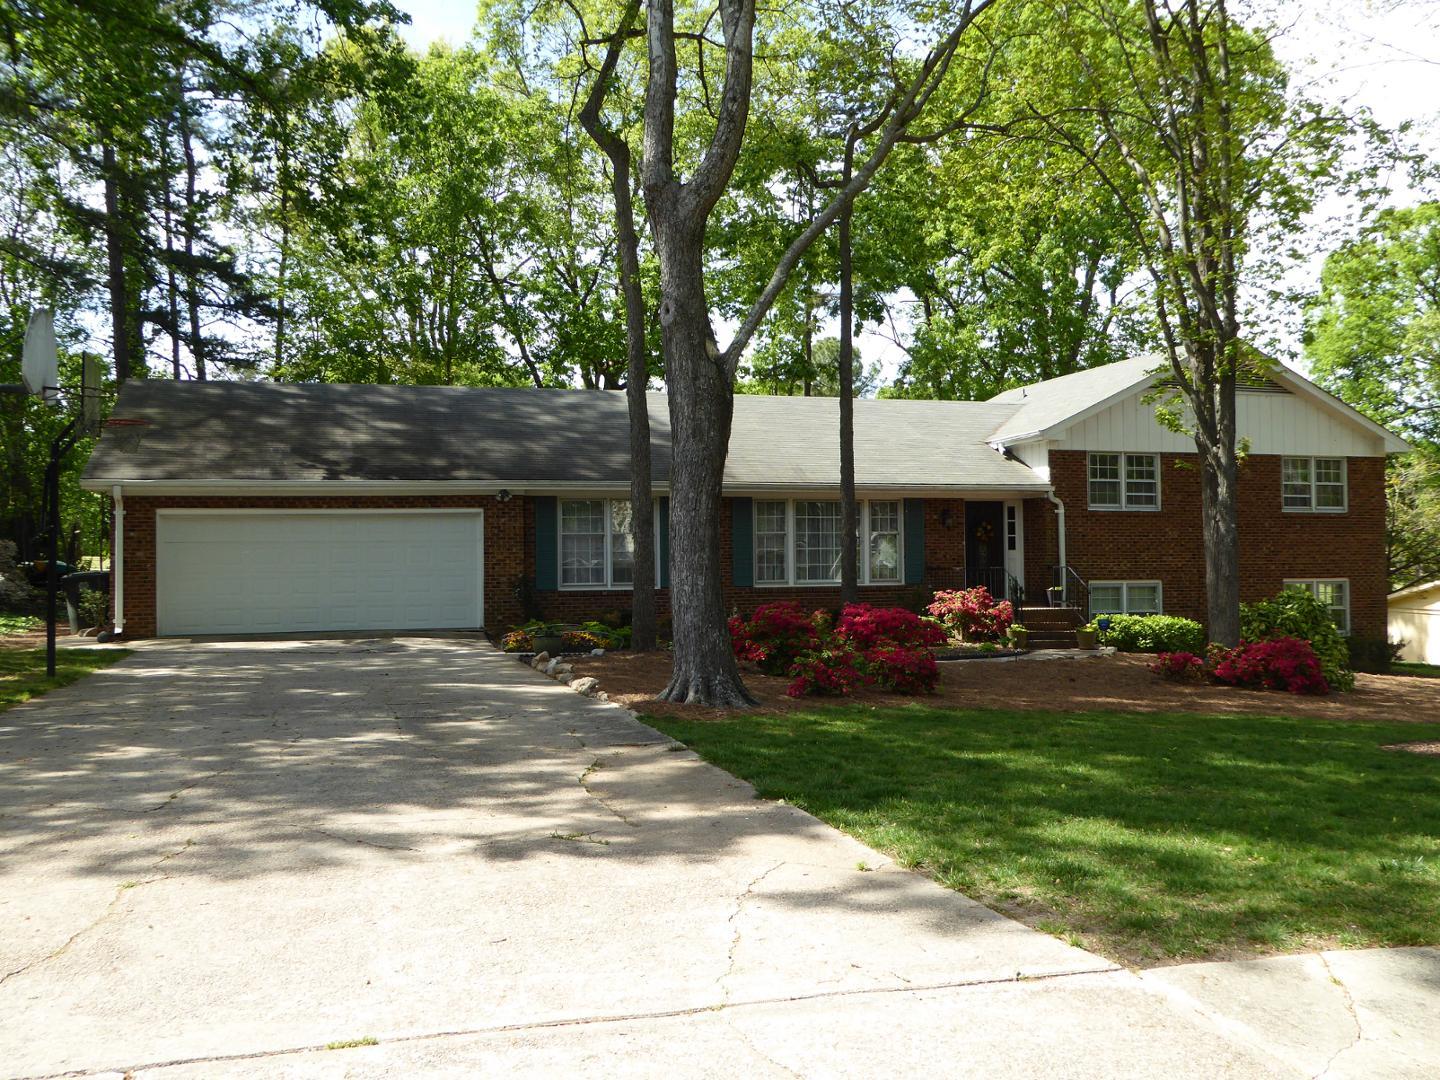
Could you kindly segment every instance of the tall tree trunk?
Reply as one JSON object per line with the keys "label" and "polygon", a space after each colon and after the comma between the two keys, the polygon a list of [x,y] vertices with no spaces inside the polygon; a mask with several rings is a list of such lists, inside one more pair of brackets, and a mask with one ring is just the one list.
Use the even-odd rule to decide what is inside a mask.
{"label": "tall tree trunk", "polygon": [[[839,401],[839,432],[842,542],[841,601],[847,604],[859,602],[858,568],[859,564],[858,536],[859,516],[855,485],[854,435],[853,275],[852,202],[843,209],[836,223],[839,254],[839,352],[838,363]],[[854,133],[846,142],[842,181],[848,185],[853,171]]]}
{"label": "tall tree trunk", "polygon": [[1239,584],[1240,562],[1237,496],[1238,464],[1236,449],[1236,378],[1233,370],[1223,372],[1216,381],[1215,432],[1204,435],[1197,434],[1196,441],[1202,464],[1202,530],[1205,558],[1208,634],[1210,641],[1229,647],[1238,645],[1240,638],[1240,599]]}
{"label": "tall tree trunk", "polygon": [[201,319],[197,268],[194,263],[197,207],[197,164],[194,152],[187,99],[182,85],[178,111],[178,122],[185,167],[185,212],[183,216],[183,232],[186,257],[185,292],[190,329],[189,343],[197,381],[204,381],[207,377],[206,349]]}
{"label": "tall tree trunk", "polygon": [[702,272],[702,239],[688,230],[664,227],[651,211],[661,268],[660,316],[665,353],[672,436],[672,473],[670,519],[672,562],[684,569],[670,579],[674,632],[672,680],[660,695],[661,700],[738,708],[757,704],[743,686],[727,629],[721,582],[727,577],[721,560],[720,523],[722,483],[733,414],[733,387],[711,330]]}
{"label": "tall tree trunk", "polygon": [[620,284],[626,312],[627,362],[626,387],[630,448],[633,567],[631,625],[631,649],[649,652],[657,647],[655,520],[652,487],[651,441],[647,395],[649,376],[645,312],[631,184],[631,155],[628,143],[602,121],[601,108],[628,32],[638,17],[641,0],[629,0],[580,115],[581,125],[610,161],[616,225]]}
{"label": "tall tree trunk", "polygon": [[127,291],[124,226],[121,219],[117,154],[112,144],[102,146],[102,162],[104,175],[105,235],[107,259],[107,285],[111,310],[112,344],[117,384],[122,384],[133,376],[132,332],[129,322],[131,306]]}

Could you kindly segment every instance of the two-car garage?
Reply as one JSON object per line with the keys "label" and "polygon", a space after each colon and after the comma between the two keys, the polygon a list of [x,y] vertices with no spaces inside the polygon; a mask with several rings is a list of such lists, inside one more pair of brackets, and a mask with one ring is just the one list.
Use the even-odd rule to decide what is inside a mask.
{"label": "two-car garage", "polygon": [[473,629],[483,626],[483,512],[477,509],[391,510],[168,510],[158,510],[155,520],[156,619],[158,633],[165,636],[420,629]]}

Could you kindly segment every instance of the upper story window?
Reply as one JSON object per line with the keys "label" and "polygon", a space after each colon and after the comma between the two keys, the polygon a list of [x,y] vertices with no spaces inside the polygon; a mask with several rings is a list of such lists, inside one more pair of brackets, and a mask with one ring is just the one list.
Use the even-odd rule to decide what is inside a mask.
{"label": "upper story window", "polygon": [[1347,464],[1345,458],[1306,457],[1282,457],[1282,508],[1287,511],[1312,512],[1345,512],[1348,504],[1347,479]]}
{"label": "upper story window", "polygon": [[1160,505],[1159,459],[1158,454],[1099,452],[1088,454],[1088,501],[1090,509],[1158,510]]}
{"label": "upper story window", "polygon": [[629,587],[633,582],[634,558],[630,502],[622,499],[565,499],[560,502],[559,526],[560,580],[561,588],[610,588]]}
{"label": "upper story window", "polygon": [[[756,585],[826,585],[839,583],[842,559],[841,503],[828,500],[755,500],[754,506],[755,561],[754,578]],[[860,504],[860,556],[859,579],[862,584],[898,583],[901,579],[901,508],[899,500],[870,500]]]}
{"label": "upper story window", "polygon": [[1162,595],[1162,584],[1158,581],[1091,581],[1089,585],[1090,617],[1109,614],[1159,614],[1163,612]]}
{"label": "upper story window", "polygon": [[1329,609],[1332,617],[1342,634],[1348,635],[1350,631],[1350,609],[1348,579],[1287,579],[1284,583],[1285,588],[1293,588],[1305,591],[1323,602]]}

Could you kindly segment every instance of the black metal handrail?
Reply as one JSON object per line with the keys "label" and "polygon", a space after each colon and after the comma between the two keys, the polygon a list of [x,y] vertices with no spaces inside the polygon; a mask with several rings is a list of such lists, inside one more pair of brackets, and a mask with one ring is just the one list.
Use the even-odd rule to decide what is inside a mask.
{"label": "black metal handrail", "polygon": [[1078,608],[1083,612],[1088,612],[1089,604],[1089,583],[1069,564],[1056,564],[1051,566],[1051,587],[1046,591],[1050,606],[1065,606]]}

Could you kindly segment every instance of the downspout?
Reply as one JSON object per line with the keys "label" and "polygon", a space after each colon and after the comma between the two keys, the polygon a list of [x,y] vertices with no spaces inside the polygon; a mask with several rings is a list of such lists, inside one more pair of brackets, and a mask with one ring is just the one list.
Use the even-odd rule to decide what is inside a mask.
{"label": "downspout", "polygon": [[118,637],[124,633],[124,503],[121,485],[112,485],[113,515],[113,529],[111,586],[114,610],[113,634]]}
{"label": "downspout", "polygon": [[1058,562],[1061,569],[1061,582],[1068,597],[1068,565],[1066,553],[1065,507],[1063,501],[1057,496],[1052,488],[1045,493],[1047,498],[1056,508],[1058,535]]}

